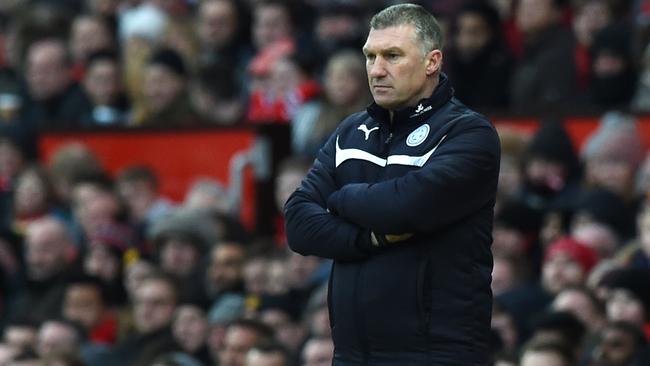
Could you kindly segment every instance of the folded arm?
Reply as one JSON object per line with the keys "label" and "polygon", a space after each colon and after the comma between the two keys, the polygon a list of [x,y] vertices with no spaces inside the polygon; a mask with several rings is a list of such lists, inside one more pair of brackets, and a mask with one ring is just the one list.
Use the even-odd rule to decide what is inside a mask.
{"label": "folded arm", "polygon": [[359,183],[346,185],[329,196],[328,207],[338,215],[374,232],[385,234],[398,234],[436,231],[469,215],[494,200],[498,175],[500,152],[498,137],[493,129],[488,126],[479,126],[466,130],[442,143],[422,168],[412,171],[401,177],[374,184]]}

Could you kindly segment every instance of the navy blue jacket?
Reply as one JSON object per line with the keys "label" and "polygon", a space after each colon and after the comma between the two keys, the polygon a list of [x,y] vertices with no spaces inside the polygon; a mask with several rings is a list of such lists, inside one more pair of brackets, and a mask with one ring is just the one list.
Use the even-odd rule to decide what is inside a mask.
{"label": "navy blue jacket", "polygon": [[[492,263],[491,234],[500,156],[498,137],[492,125],[482,116],[470,110],[453,97],[453,90],[445,76],[441,74],[440,83],[430,98],[423,100],[415,107],[395,111],[391,124],[389,112],[375,104],[345,119],[323,148],[307,176],[285,204],[286,227],[290,247],[298,253],[334,259],[329,292],[330,321],[335,345],[335,365],[487,365],[492,295],[490,289]],[[383,247],[372,246],[370,231],[382,234],[414,233],[410,239]]]}

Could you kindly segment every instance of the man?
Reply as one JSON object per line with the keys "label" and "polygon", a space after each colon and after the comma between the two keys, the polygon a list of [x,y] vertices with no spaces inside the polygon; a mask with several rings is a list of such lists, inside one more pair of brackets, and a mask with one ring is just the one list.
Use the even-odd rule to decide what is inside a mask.
{"label": "man", "polygon": [[28,95],[26,104],[23,109],[23,122],[35,125],[40,128],[55,129],[76,127],[80,109],[81,93],[78,87],[72,80],[70,76],[70,62],[67,52],[67,45],[63,40],[52,38],[35,41],[27,47],[26,56],[26,64],[24,76],[26,81]]}
{"label": "man", "polygon": [[111,354],[106,357],[90,360],[89,364],[105,366],[114,365],[151,364],[156,357],[168,352],[180,350],[179,345],[175,342],[170,328],[178,300],[178,291],[174,280],[165,274],[155,273],[144,278],[138,287],[133,300],[133,316],[135,332],[116,345]]}
{"label": "man", "polygon": [[280,344],[278,343],[270,342],[270,343],[257,346],[248,351],[245,360],[245,366],[285,366],[289,364],[290,356],[289,351]]}
{"label": "man", "polygon": [[47,216],[32,223],[27,227],[24,246],[26,281],[11,304],[10,303],[9,315],[19,317],[26,316],[37,321],[42,321],[57,316],[61,302],[64,283],[68,270],[74,259],[75,251],[73,240],[64,223],[53,216]]}
{"label": "man", "polygon": [[36,353],[42,358],[48,357],[61,354],[77,355],[82,341],[82,331],[74,323],[62,320],[48,320],[42,324],[39,330],[37,338]]}
{"label": "man", "polygon": [[448,79],[440,70],[442,63],[442,43],[440,27],[434,17],[418,5],[404,4],[389,7],[373,17],[364,50],[370,88],[375,101],[369,108],[346,119],[322,149],[311,171],[285,206],[289,247],[304,255],[315,255],[334,259],[330,294],[332,336],[335,344],[334,365],[487,365],[491,306],[490,278],[492,259],[490,249],[492,224],[500,155],[498,138],[494,129],[484,117],[468,109],[455,99]]}
{"label": "man", "polygon": [[247,319],[239,319],[230,324],[227,329],[224,340],[223,349],[211,351],[216,354],[216,358],[220,366],[246,366],[247,353],[256,346],[270,342],[273,338],[273,330],[259,321]]}

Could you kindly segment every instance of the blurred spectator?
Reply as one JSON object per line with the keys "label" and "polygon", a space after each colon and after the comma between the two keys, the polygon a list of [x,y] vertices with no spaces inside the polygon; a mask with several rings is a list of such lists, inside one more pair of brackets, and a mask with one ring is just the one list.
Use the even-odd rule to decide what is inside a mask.
{"label": "blurred spectator", "polygon": [[334,347],[332,340],[328,337],[316,337],[314,338],[310,338],[304,345],[302,353],[302,366],[327,366],[331,365],[333,361]]}
{"label": "blurred spectator", "polygon": [[606,301],[606,312],[608,321],[625,321],[639,328],[645,333],[647,338],[650,338],[650,327],[647,322],[650,322],[650,271],[643,269],[622,269],[615,270],[605,275],[599,284],[599,290]]}
{"label": "blurred spectator", "polygon": [[218,64],[213,64],[199,69],[197,77],[193,81],[190,90],[193,105],[202,118],[211,123],[219,125],[232,125],[241,122],[246,109],[244,91],[240,83],[236,78],[237,75],[225,66]]}
{"label": "blurred spectator", "polygon": [[226,214],[230,213],[232,209],[230,206],[230,198],[226,189],[221,183],[215,180],[206,178],[198,178],[191,186],[187,192],[184,200],[183,207],[187,209],[215,210],[217,212]]}
{"label": "blurred spectator", "polygon": [[15,231],[22,234],[30,223],[43,217],[49,214],[54,214],[55,204],[55,199],[52,186],[49,177],[44,169],[37,165],[33,165],[23,169],[16,178],[13,195],[13,219],[12,226]]}
{"label": "blurred spectator", "polygon": [[180,349],[174,340],[170,328],[178,299],[176,286],[171,278],[160,274],[154,274],[144,278],[137,288],[133,302],[133,318],[136,332],[117,344],[110,356],[110,363],[105,364],[109,365],[150,364],[155,358],[165,353]]}
{"label": "blurred spectator", "polygon": [[86,67],[90,56],[99,51],[113,50],[116,48],[112,33],[106,21],[100,15],[85,14],[81,14],[74,19],[71,25],[69,45],[72,63],[72,76],[75,81],[81,81],[86,71]]}
{"label": "blurred spectator", "polygon": [[543,122],[531,140],[526,151],[523,164],[524,178],[522,193],[522,198],[525,203],[535,208],[546,209],[550,205],[560,202],[571,202],[572,197],[576,196],[579,191],[580,175],[580,163],[574,149],[572,141],[562,124],[554,120],[549,120]]}
{"label": "blurred spectator", "polygon": [[41,326],[38,332],[36,352],[42,358],[46,358],[64,354],[77,355],[83,340],[83,334],[81,330],[75,323],[62,320],[46,320]]}
{"label": "blurred spectator", "polygon": [[509,255],[499,252],[495,252],[493,260],[492,282],[491,285],[492,291],[495,296],[511,291],[522,285],[526,278],[523,271],[523,260],[521,256],[513,255]]}
{"label": "blurred spectator", "polygon": [[264,0],[253,3],[253,20],[251,33],[253,45],[258,52],[260,52],[271,45],[279,41],[283,41],[292,39],[294,34],[294,28],[289,3],[281,0]]}
{"label": "blurred spectator", "polygon": [[198,115],[194,110],[189,100],[188,89],[189,72],[184,61],[179,53],[171,49],[161,49],[154,53],[149,60],[143,71],[143,88],[146,111],[144,115],[135,117],[135,124],[142,126],[177,127],[197,125],[201,124]]}
{"label": "blurred spectator", "polygon": [[301,181],[306,175],[312,163],[308,159],[299,157],[288,157],[280,163],[276,173],[275,182],[274,195],[275,207],[279,214],[276,219],[275,225],[276,231],[275,240],[275,244],[281,247],[285,247],[287,242],[285,230],[284,219],[282,215],[284,205],[293,191],[299,186]]}
{"label": "blurred spectator", "polygon": [[563,343],[556,342],[532,342],[524,348],[521,356],[519,366],[568,366],[575,365],[575,358]]}
{"label": "blurred spectator", "polygon": [[172,328],[173,334],[177,342],[185,353],[191,355],[208,366],[212,361],[206,343],[209,327],[205,312],[202,308],[194,304],[186,303],[178,306],[175,313]]}
{"label": "blurred spectator", "polygon": [[246,251],[242,244],[234,242],[221,242],[213,246],[210,253],[209,264],[206,273],[206,290],[208,297],[212,302],[212,309],[218,306],[220,301],[225,294],[231,294],[243,296],[244,287],[243,278],[243,267],[246,257]]}
{"label": "blurred spectator", "polygon": [[[323,3],[318,10],[318,14],[314,24],[315,44],[318,48],[318,54],[320,59],[325,60],[330,60],[335,54],[347,49],[358,51],[363,46],[365,29],[359,19],[363,19],[363,9],[358,2],[336,0]],[[358,77],[361,75],[354,75]]]}
{"label": "blurred spectator", "polygon": [[225,341],[223,349],[211,351],[218,353],[218,364],[221,366],[246,366],[246,356],[249,351],[259,345],[269,342],[273,337],[273,330],[264,324],[254,320],[240,319],[228,326],[225,337]]}
{"label": "blurred spectator", "polygon": [[590,335],[595,335],[602,329],[606,322],[604,310],[604,306],[596,296],[588,288],[579,286],[566,288],[557,294],[551,305],[552,311],[562,311],[571,313],[582,322],[583,326],[587,329]]}
{"label": "blurred spectator", "polygon": [[126,290],[123,283],[123,258],[128,250],[136,247],[134,235],[130,227],[123,225],[114,223],[99,225],[94,232],[90,233],[87,241],[87,245],[82,264],[84,272],[89,275],[97,277],[101,280],[103,287],[103,294],[108,304],[115,305],[122,305],[126,299]]}
{"label": "blurred spectator", "polygon": [[579,92],[584,93],[590,86],[592,75],[592,47],[596,34],[608,24],[611,20],[612,14],[607,0],[587,0],[576,2],[575,13],[572,24],[573,32],[575,37],[574,56],[577,78]]}
{"label": "blurred spectator", "polygon": [[618,253],[617,258],[624,266],[632,268],[650,270],[650,207],[645,203],[638,211],[636,219],[637,236]]}
{"label": "blurred spectator", "polygon": [[315,158],[320,148],[342,120],[351,114],[364,109],[369,105],[371,100],[368,91],[364,62],[360,53],[356,50],[344,50],[333,54],[328,60],[324,76],[324,92],[320,99],[302,105],[296,112],[292,120],[292,143],[293,153],[311,158]]}
{"label": "blurred spectator", "polygon": [[72,201],[72,205],[75,233],[78,245],[82,245],[88,238],[93,233],[100,227],[106,225],[118,222],[124,217],[124,206],[118,195],[112,190],[112,181],[104,175],[95,176],[79,177],[73,186]]}
{"label": "blurred spectator", "polygon": [[572,51],[572,39],[570,33],[561,26],[565,0],[521,0],[518,5],[516,16],[516,22],[523,35],[524,47],[523,56],[513,74],[511,84],[511,97],[513,109],[518,111],[535,112],[541,112],[551,107],[559,107],[566,104],[568,99],[574,96],[576,84],[576,74]]}
{"label": "blurred spectator", "polygon": [[637,80],[636,63],[631,42],[631,29],[625,25],[617,24],[612,24],[599,31],[596,35],[591,49],[592,55],[592,78],[589,90],[588,103],[602,110],[617,108],[629,109],[633,97],[637,86]]}
{"label": "blurred spectator", "polygon": [[476,2],[465,5],[455,17],[455,28],[450,38],[451,42],[450,49],[446,56],[448,58],[447,65],[451,82],[454,87],[456,97],[469,106],[481,110],[492,110],[505,108],[508,102],[509,94],[508,86],[513,62],[502,40],[499,14],[491,5],[481,2]]}
{"label": "blurred spectator", "polygon": [[542,284],[546,290],[555,295],[567,287],[583,285],[591,269],[596,265],[598,258],[595,251],[574,239],[569,237],[565,237],[558,240],[550,245],[546,251],[542,274]]}
{"label": "blurred spectator", "polygon": [[82,327],[90,342],[97,344],[111,345],[115,343],[117,339],[117,320],[114,314],[110,311],[107,303],[103,285],[100,279],[93,277],[87,276],[73,279],[67,282],[64,294],[62,308],[62,314],[65,319],[78,323]]}
{"label": "blurred spectator", "polygon": [[288,123],[294,118],[299,107],[317,96],[319,92],[319,85],[312,78],[309,61],[294,53],[294,47],[289,41],[283,40],[270,45],[264,49],[251,61],[249,70],[254,78],[251,91],[247,116],[248,121],[254,123]]}
{"label": "blurred spectator", "polygon": [[650,44],[647,44],[641,56],[639,73],[637,83],[637,89],[633,98],[631,108],[634,112],[642,113],[650,111]]}
{"label": "blurred spectator", "polygon": [[34,319],[41,320],[52,318],[58,315],[66,273],[75,258],[75,252],[74,243],[64,224],[59,220],[50,216],[47,216],[31,223],[27,228],[24,246],[26,281],[14,298],[9,311],[9,316],[29,316]]}
{"label": "blurred spectator", "polygon": [[122,80],[122,69],[117,55],[108,51],[100,51],[89,55],[85,62],[85,72],[82,81],[82,87],[86,97],[87,109],[82,116],[80,116],[82,126],[88,128],[96,128],[102,126],[121,126],[126,125],[129,119],[129,103],[123,91]]}
{"label": "blurred spectator", "polygon": [[[219,78],[226,77],[232,82],[233,89],[239,90],[244,88],[245,72],[245,67],[252,55],[252,50],[246,38],[248,23],[247,15],[242,6],[241,2],[230,0],[211,0],[199,2],[197,13],[197,31],[200,47],[200,64],[204,67],[213,67],[223,71]],[[216,82],[217,78],[211,76],[209,80],[211,84],[221,84]],[[199,81],[206,82],[201,77]]]}
{"label": "blurred spectator", "polygon": [[497,333],[502,342],[502,351],[506,354],[515,354],[522,338],[520,335],[521,333],[516,324],[512,316],[499,302],[495,302],[493,306],[491,324],[491,330]]}
{"label": "blurred spectator", "polygon": [[550,311],[542,314],[536,319],[535,324],[534,331],[529,342],[555,342],[565,345],[572,354],[573,358],[577,360],[582,356],[584,340],[586,333],[586,329],[579,319],[570,312],[554,311]]}
{"label": "blurred spectator", "polygon": [[589,360],[591,365],[626,366],[640,366],[650,363],[650,353],[648,348],[648,344],[642,333],[634,326],[625,322],[610,322],[601,332],[598,342],[590,354]]}
{"label": "blurred spectator", "polygon": [[180,210],[155,222],[147,235],[153,243],[153,253],[161,270],[166,273],[171,275],[181,284],[178,293],[180,301],[196,301],[201,300],[203,293],[203,275],[205,270],[203,258],[208,254],[212,245],[218,241],[220,236],[213,223],[204,211],[194,210]]}
{"label": "blurred spectator", "polygon": [[247,352],[244,366],[282,366],[290,364],[290,354],[284,347],[279,344],[273,343],[266,344],[261,344],[253,348]]}
{"label": "blurred spectator", "polygon": [[123,168],[119,173],[116,179],[116,188],[128,207],[129,215],[131,223],[142,230],[151,225],[159,219],[170,213],[174,207],[172,202],[161,194],[160,189],[160,183],[158,177],[155,172],[151,167],[143,165],[136,165]]}
{"label": "blurred spectator", "polygon": [[505,128],[498,128],[498,130],[501,146],[501,156],[499,176],[499,182],[497,188],[497,202],[495,206],[495,213],[499,212],[502,203],[514,199],[518,195],[522,185],[523,179],[522,165],[523,157],[529,142],[526,135],[513,129]]}
{"label": "blurred spectator", "polygon": [[636,172],[643,158],[644,147],[639,135],[636,119],[632,116],[617,112],[609,112],[602,116],[598,129],[589,136],[582,150],[582,157],[585,162],[585,183],[590,187],[598,187],[607,188],[618,195],[627,202],[634,200],[634,188]]}
{"label": "blurred spectator", "polygon": [[41,129],[50,129],[71,128],[77,126],[80,109],[79,103],[82,97],[80,89],[72,80],[70,74],[70,63],[65,42],[60,39],[51,38],[39,40],[30,44],[27,50],[25,78],[27,82],[28,92],[28,98],[23,110],[22,123],[31,126],[37,126]]}
{"label": "blurred spectator", "polygon": [[80,143],[70,143],[62,146],[53,153],[50,159],[49,168],[57,198],[60,202],[64,202],[69,204],[72,199],[72,191],[75,181],[81,176],[85,176],[101,174],[103,170],[96,156],[84,145]]}
{"label": "blurred spectator", "polygon": [[20,351],[26,351],[35,349],[37,340],[38,327],[36,323],[28,318],[22,319],[15,319],[4,323],[2,338],[2,344],[12,347]]}
{"label": "blurred spectator", "polygon": [[175,352],[171,353],[167,353],[155,359],[151,366],[206,366],[198,360],[184,353],[180,352]]}

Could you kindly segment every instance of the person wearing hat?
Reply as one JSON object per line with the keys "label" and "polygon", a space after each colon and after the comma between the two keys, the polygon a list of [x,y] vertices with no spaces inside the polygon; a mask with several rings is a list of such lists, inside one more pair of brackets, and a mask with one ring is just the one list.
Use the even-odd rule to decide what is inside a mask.
{"label": "person wearing hat", "polygon": [[188,97],[187,86],[189,78],[189,71],[180,54],[173,49],[165,48],[153,53],[144,69],[143,89],[146,108],[144,115],[135,116],[135,123],[142,126],[171,127],[192,126],[201,124],[200,119],[192,106]]}
{"label": "person wearing hat", "polygon": [[204,295],[202,278],[204,266],[202,262],[203,256],[208,253],[208,249],[218,240],[219,234],[214,224],[203,210],[178,210],[172,214],[155,222],[148,234],[149,238],[153,244],[153,253],[162,271],[171,275],[180,281],[180,300],[194,300],[201,301]]}
{"label": "person wearing hat", "polygon": [[624,321],[635,325],[646,333],[646,338],[650,339],[650,270],[644,269],[631,269],[626,268],[615,270],[605,275],[599,284],[600,294],[605,296],[606,304],[606,313],[608,321]]}

